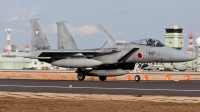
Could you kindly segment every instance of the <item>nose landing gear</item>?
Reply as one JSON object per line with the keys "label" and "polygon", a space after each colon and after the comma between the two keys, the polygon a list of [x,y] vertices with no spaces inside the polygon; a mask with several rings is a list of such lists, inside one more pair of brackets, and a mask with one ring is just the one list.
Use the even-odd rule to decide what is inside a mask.
{"label": "nose landing gear", "polygon": [[135,81],[138,82],[140,81],[140,76],[138,75],[135,76]]}
{"label": "nose landing gear", "polygon": [[[134,72],[138,74],[139,74],[141,69],[145,64],[144,63],[140,64],[139,63],[135,63]],[[138,75],[136,75],[134,79],[135,79],[136,82],[139,82],[140,80],[140,76]]]}

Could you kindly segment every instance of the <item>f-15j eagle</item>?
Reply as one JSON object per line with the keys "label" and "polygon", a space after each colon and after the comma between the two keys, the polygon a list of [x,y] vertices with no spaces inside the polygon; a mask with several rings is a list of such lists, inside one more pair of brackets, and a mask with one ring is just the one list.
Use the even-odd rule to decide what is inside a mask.
{"label": "f-15j eagle", "polygon": [[[103,36],[113,47],[107,48],[87,49],[79,50],[74,40],[70,34],[64,22],[63,21],[57,22],[58,49],[51,49],[47,39],[42,30],[36,19],[34,19],[29,22],[31,22],[31,55],[24,58],[31,58],[46,62],[56,66],[70,68],[78,68],[76,72],[77,72],[77,77],[79,81],[83,81],[85,78],[85,76],[98,76],[101,81],[105,81],[108,76],[118,76],[123,75],[129,73],[125,70],[132,70],[137,67],[136,63],[164,62],[170,62],[168,63],[177,62],[182,62],[189,61],[194,59],[194,57],[188,54],[166,46],[158,40],[149,38],[150,39],[141,39],[141,40],[123,44],[117,45],[115,41],[99,23],[96,26]],[[140,81],[140,75],[135,75],[135,81]],[[93,68],[89,70],[85,68]]]}

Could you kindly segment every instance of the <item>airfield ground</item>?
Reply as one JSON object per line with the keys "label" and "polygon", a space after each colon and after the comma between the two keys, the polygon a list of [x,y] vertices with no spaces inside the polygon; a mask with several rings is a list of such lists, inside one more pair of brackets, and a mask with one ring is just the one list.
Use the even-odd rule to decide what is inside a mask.
{"label": "airfield ground", "polygon": [[[14,92],[0,92],[0,112],[11,112],[16,111],[23,112],[30,111],[28,112],[43,111],[59,111],[57,112],[71,111],[75,112],[84,111],[98,112],[102,111],[115,112],[119,111],[120,112],[124,111],[128,112],[139,111],[152,111],[156,112],[165,111],[171,112],[178,111],[184,112],[193,111],[200,111],[200,97],[181,97],[169,96],[171,97],[163,96],[146,96],[124,95],[109,95],[103,94],[99,95],[95,94],[79,94],[57,93],[36,93]],[[0,79],[35,79],[66,80],[77,80],[76,75],[77,74],[72,71],[31,71],[6,71],[0,70]],[[141,74],[141,78],[148,74],[150,80],[165,80],[167,74],[171,74],[171,80],[185,80],[185,75],[190,75],[190,80],[200,80],[200,72],[150,72],[146,71]],[[107,80],[126,80],[128,75],[132,77],[132,80],[135,75],[136,74],[131,74],[133,73],[118,77],[111,77]],[[90,77],[86,77],[86,80],[98,80],[98,78]]]}
{"label": "airfield ground", "polygon": [[11,92],[0,92],[0,111],[3,112],[28,112],[26,111],[33,112],[39,111],[46,112],[52,111],[63,112],[81,112],[79,111],[86,112],[103,112],[101,111],[110,112],[132,112],[136,111],[143,112],[148,111],[159,112],[163,111],[172,112],[195,112],[199,111],[200,107],[200,98],[198,97],[179,97],[151,96],[140,96],[140,97],[133,95],[117,95],[93,94],[95,95],[87,94],[67,94],[61,93],[63,94],[47,93],[31,93]]}

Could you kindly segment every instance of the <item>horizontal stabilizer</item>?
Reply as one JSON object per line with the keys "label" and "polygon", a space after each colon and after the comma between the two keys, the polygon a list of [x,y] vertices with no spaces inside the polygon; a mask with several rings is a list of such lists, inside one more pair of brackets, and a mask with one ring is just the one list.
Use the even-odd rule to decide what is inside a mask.
{"label": "horizontal stabilizer", "polygon": [[17,56],[15,57],[20,57],[33,59],[50,59],[52,57],[42,57],[30,56]]}

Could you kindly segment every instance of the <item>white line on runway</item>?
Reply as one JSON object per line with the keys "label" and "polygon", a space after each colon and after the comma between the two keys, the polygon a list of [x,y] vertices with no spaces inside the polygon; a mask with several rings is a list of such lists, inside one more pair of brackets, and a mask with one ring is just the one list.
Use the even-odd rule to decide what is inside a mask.
{"label": "white line on runway", "polygon": [[[111,88],[97,87],[73,87],[71,88],[80,89],[95,89],[110,90],[134,90],[149,91],[175,91],[190,92],[200,92],[200,90],[188,90],[174,89],[149,89],[135,88]],[[17,87],[32,88],[59,88],[63,89],[61,88],[65,89],[70,87],[60,86],[35,86],[21,85],[0,85],[0,87]]]}

